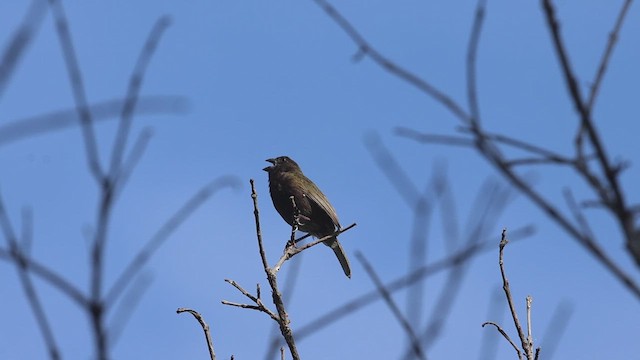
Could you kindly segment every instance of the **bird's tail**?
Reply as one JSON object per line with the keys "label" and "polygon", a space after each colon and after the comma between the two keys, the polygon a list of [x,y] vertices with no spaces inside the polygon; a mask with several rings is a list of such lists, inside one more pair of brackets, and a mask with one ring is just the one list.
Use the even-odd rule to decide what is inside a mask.
{"label": "bird's tail", "polygon": [[325,245],[330,246],[339,261],[342,268],[346,276],[350,278],[351,274],[350,264],[345,252],[342,247],[338,241],[337,237],[335,237],[325,241],[324,242]]}

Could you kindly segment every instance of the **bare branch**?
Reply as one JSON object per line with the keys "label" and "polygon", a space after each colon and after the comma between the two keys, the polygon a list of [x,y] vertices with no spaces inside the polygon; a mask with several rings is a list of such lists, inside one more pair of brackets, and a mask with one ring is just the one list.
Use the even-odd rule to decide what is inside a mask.
{"label": "bare branch", "polygon": [[[632,239],[633,226],[632,225],[632,217],[627,208],[625,202],[619,183],[616,168],[610,162],[600,136],[593,123],[589,106],[585,104],[576,77],[570,64],[569,57],[560,34],[560,29],[558,21],[555,15],[555,10],[551,0],[542,0],[544,11],[552,37],[556,52],[561,62],[563,73],[572,100],[591,144],[595,150],[598,162],[607,181],[611,193],[612,194],[602,201],[612,204],[612,210],[615,214],[628,241]],[[640,265],[640,257],[635,259]]]}
{"label": "bare branch", "polygon": [[545,350],[545,358],[552,359],[556,349],[561,342],[562,344],[562,338],[566,330],[574,310],[574,306],[570,302],[563,301],[556,307],[546,328],[541,343]]}
{"label": "bare branch", "polygon": [[609,35],[609,37],[605,51],[604,51],[594,80],[591,86],[591,90],[587,102],[587,108],[592,111],[599,91],[599,89],[605,74],[614,49],[626,15],[633,0],[626,0],[623,4],[613,28]]}
{"label": "bare branch", "polygon": [[[25,237],[20,241],[16,236],[8,216],[6,212],[3,199],[0,196],[0,227],[8,244],[13,256],[12,259],[18,273],[22,287],[28,302],[32,310],[48,351],[49,357],[53,360],[57,360],[61,358],[60,352],[54,337],[54,333],[49,322],[40,298],[37,292],[29,273],[29,266],[26,261],[22,261],[24,248],[21,244],[28,244],[29,240]],[[28,224],[24,224],[23,235],[30,237],[32,229],[26,229],[26,225],[31,225],[30,221]]]}
{"label": "bare branch", "polygon": [[528,342],[522,329],[522,327],[517,314],[511,293],[509,282],[504,269],[504,265],[503,254],[504,248],[508,242],[506,235],[506,229],[503,229],[499,249],[499,262],[500,270],[503,282],[503,287],[509,307],[513,321],[515,326],[523,348],[527,357],[530,358],[527,349],[531,349],[527,346]]}
{"label": "bare branch", "polygon": [[29,257],[20,251],[16,251],[0,248],[0,259],[9,262],[14,262],[23,263],[26,267],[27,270],[63,293],[80,306],[85,308],[88,304],[88,300],[84,294],[74,285],[69,281],[65,279],[46,266],[42,264],[34,259]]}
{"label": "bare branch", "polygon": [[[457,264],[467,261],[480,252],[495,249],[494,243],[485,240],[480,242],[474,243],[440,260],[434,262],[412,272],[391,281],[385,284],[385,288],[392,293],[396,292],[423,280],[425,278],[439,273]],[[300,340],[326,327],[336,321],[354,313],[359,310],[381,299],[380,294],[375,290],[373,290],[344,303],[340,304],[330,311],[301,327],[296,331],[296,336]],[[527,226],[512,232],[512,239],[523,239],[531,236],[534,232],[533,226]]]}
{"label": "bare branch", "polygon": [[[76,126],[79,122],[79,118],[76,109],[65,109],[41,115],[19,119],[11,120],[4,124],[0,125],[0,146],[4,146],[13,142],[32,137],[39,134],[61,130],[69,127]],[[185,98],[176,96],[144,96],[139,98],[135,110],[135,115],[168,114],[185,114],[187,107],[187,103]],[[95,122],[108,120],[113,118],[118,115],[126,100],[116,99],[95,103],[88,108]]]}
{"label": "bare branch", "polygon": [[49,0],[49,4],[55,21],[56,30],[60,43],[75,101],[77,110],[80,120],[89,168],[96,181],[100,183],[104,175],[100,161],[95,133],[93,126],[93,122],[80,69],[69,30],[69,24],[66,18],[62,4],[59,0]]}
{"label": "bare branch", "polygon": [[476,7],[475,17],[472,27],[471,34],[467,51],[467,95],[471,117],[470,123],[472,127],[480,120],[480,114],[477,96],[476,61],[478,45],[480,40],[486,6],[486,0],[479,0]]}
{"label": "bare branch", "polygon": [[330,18],[336,22],[358,47],[358,52],[359,56],[367,56],[384,69],[390,73],[418,88],[448,109],[452,114],[460,120],[466,123],[470,122],[470,117],[460,105],[450,97],[423,79],[393,62],[376,50],[356,29],[338,10],[325,0],[314,0],[325,12]]}
{"label": "bare branch", "polygon": [[265,313],[271,317],[275,321],[279,323],[280,319],[276,314],[265,306],[260,297],[260,293],[258,290],[256,296],[254,296],[247,291],[235,281],[229,279],[225,279],[225,281],[233,286],[245,296],[255,303],[256,305],[241,304],[224,300],[222,302],[223,304],[238,307],[251,309],[260,311]]}
{"label": "bare branch", "polygon": [[[635,295],[640,298],[640,287],[632,277],[624,270],[603,250],[601,246],[592,239],[585,237],[579,229],[557,208],[532,187],[523,177],[515,172],[507,163],[499,153],[495,151],[495,148],[484,144],[488,140],[486,136],[482,135],[477,138],[480,142],[476,146],[476,150],[488,161],[506,178],[518,189],[562,228],[571,235],[573,239],[583,246],[604,266]],[[409,129],[397,129],[398,135],[406,137],[419,142],[424,142],[424,139],[419,132]],[[477,131],[482,132],[479,127]],[[629,212],[629,218],[631,218],[631,213]]]}
{"label": "bare branch", "polygon": [[522,355],[520,350],[517,346],[511,339],[505,331],[497,324],[493,322],[486,322],[482,324],[482,327],[485,327],[487,325],[493,325],[500,333],[512,346],[516,352],[518,356],[519,359],[522,359]]}
{"label": "bare branch", "polygon": [[390,293],[376,273],[372,266],[360,252],[356,252],[356,256],[373,282],[377,290],[400,325],[407,335],[411,344],[411,347],[416,357],[423,359],[427,358],[421,346],[418,338],[407,319],[403,316],[401,311],[393,299]]}
{"label": "bare branch", "polygon": [[120,121],[112,149],[111,164],[109,170],[109,175],[113,178],[117,178],[121,169],[122,158],[126,148],[126,144],[135,108],[136,107],[141,86],[143,81],[145,72],[164,31],[167,29],[171,22],[169,16],[163,16],[156,21],[140,54],[129,81],[125,103],[122,109],[121,117]]}
{"label": "bare branch", "polygon": [[208,325],[204,320],[202,316],[196,311],[191,309],[185,308],[178,308],[176,312],[179,314],[185,312],[192,314],[197,320],[200,324],[203,330],[206,339],[210,357],[210,360],[215,360],[216,358],[212,340],[210,334],[210,329]]}
{"label": "bare branch", "polygon": [[[289,242],[286,246],[282,257],[278,261],[274,267],[270,268],[275,274],[279,271],[284,262],[303,251],[315,246],[323,242],[339,235],[351,229],[356,226],[356,222],[335,232],[331,234],[315,240],[300,247],[297,247],[294,245],[297,240],[294,239],[294,243]],[[292,232],[292,238],[295,234],[295,232]]]}
{"label": "bare branch", "polygon": [[114,283],[105,298],[105,304],[108,306],[112,305],[120,296],[125,289],[135,277],[150,258],[165,242],[181,224],[208,200],[219,190],[227,187],[238,189],[240,185],[236,177],[232,176],[222,176],[206,185],[199,190],[189,199],[185,203],[180,209],[169,218],[147,242],[144,246],[129,263]]}
{"label": "bare branch", "polygon": [[294,360],[300,360],[292,330],[290,326],[290,322],[288,314],[286,311],[282,297],[277,284],[277,272],[269,267],[262,241],[262,237],[260,225],[258,204],[257,201],[257,194],[253,179],[250,180],[251,188],[251,196],[253,201],[255,222],[256,226],[256,233],[260,254],[267,279],[272,291],[272,296],[273,302],[276,307],[278,314],[278,322],[282,334],[288,346]]}
{"label": "bare branch", "polygon": [[1,97],[11,76],[13,75],[15,67],[19,62],[35,35],[43,21],[46,10],[46,6],[42,0],[33,0],[21,24],[17,27],[7,45],[1,57],[0,64],[0,97]]}

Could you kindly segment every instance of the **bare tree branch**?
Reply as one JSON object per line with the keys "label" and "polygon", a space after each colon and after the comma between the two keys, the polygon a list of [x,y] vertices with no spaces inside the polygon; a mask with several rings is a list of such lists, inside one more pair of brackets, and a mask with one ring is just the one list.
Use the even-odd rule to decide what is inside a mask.
{"label": "bare tree branch", "polygon": [[60,0],[49,0],[49,4],[55,21],[56,30],[60,43],[75,101],[81,125],[89,169],[96,181],[100,182],[104,175],[100,161],[95,133],[93,126],[93,122],[79,65],[74,48],[69,29],[69,25]]}
{"label": "bare tree branch", "polygon": [[171,22],[169,16],[162,16],[156,22],[148,37],[146,42],[140,54],[129,81],[125,103],[122,109],[121,117],[120,121],[112,149],[111,164],[110,163],[109,173],[112,179],[117,178],[122,168],[122,158],[126,149],[127,141],[134,112],[137,103],[140,90],[146,70],[157,46],[165,30],[167,29]]}
{"label": "bare tree branch", "polygon": [[253,200],[254,210],[254,215],[256,227],[256,232],[260,254],[267,279],[272,291],[272,298],[278,313],[280,330],[288,346],[294,360],[300,360],[295,341],[290,325],[290,321],[283,302],[282,295],[279,290],[277,283],[276,271],[275,271],[269,267],[262,241],[262,236],[260,227],[259,214],[257,199],[257,193],[256,193],[253,179],[250,180],[251,188],[251,196]]}
{"label": "bare tree branch", "polygon": [[[21,119],[11,120],[4,124],[0,125],[0,146],[4,146],[13,142],[32,137],[39,134],[60,130],[77,125],[79,121],[78,115],[76,110],[65,109],[45,114]],[[140,96],[135,109],[135,115],[176,114],[185,114],[187,107],[187,102],[185,98],[177,96]],[[112,119],[120,112],[126,100],[116,99],[100,102],[90,105],[89,109],[93,116],[93,120],[97,122]]]}
{"label": "bare tree branch", "polygon": [[522,359],[522,355],[520,350],[517,346],[511,339],[505,331],[497,324],[489,321],[482,324],[482,327],[485,327],[487,325],[493,325],[500,333],[512,346],[516,352],[518,356],[519,359]]}
{"label": "bare tree branch", "polygon": [[[386,283],[385,288],[392,293],[396,292],[423,280],[423,278],[437,274],[467,260],[482,251],[487,251],[495,248],[495,244],[490,241],[485,240],[466,247],[440,260],[428,264],[421,268]],[[300,340],[326,327],[334,322],[354,313],[359,310],[381,299],[380,295],[376,290],[372,290],[353,299],[344,303],[340,304],[333,309],[306,324],[296,331],[296,338]],[[533,226],[527,226],[511,232],[512,242],[515,239],[523,239],[531,236],[534,232]]]}
{"label": "bare tree branch", "polygon": [[620,11],[612,31],[610,32],[608,41],[600,62],[596,75],[592,84],[591,89],[587,103],[587,108],[592,112],[599,90],[600,86],[603,80],[620,32],[626,15],[633,0],[625,0]]}
{"label": "bare tree branch", "polygon": [[[5,208],[3,199],[0,195],[0,227],[9,246],[13,255],[13,259],[27,300],[35,317],[49,354],[50,359],[57,360],[61,358],[60,352],[48,319],[46,315],[40,298],[33,283],[29,273],[29,264],[25,261],[20,261],[17,259],[22,259],[22,253],[25,248],[20,245],[31,243],[26,237],[19,241],[14,231]],[[32,230],[27,228],[22,234],[29,237]]]}
{"label": "bare tree branch", "polygon": [[13,73],[16,66],[19,62],[35,35],[43,21],[46,10],[46,3],[42,0],[32,0],[28,10],[20,25],[16,29],[13,34],[0,58],[0,97],[1,97]]}
{"label": "bare tree branch", "polygon": [[390,293],[376,273],[372,266],[360,252],[356,252],[356,257],[361,263],[363,267],[375,285],[377,290],[406,334],[410,341],[412,350],[416,357],[423,359],[427,358],[421,346],[418,338],[410,324],[407,318],[404,317],[400,309],[393,299]]}
{"label": "bare tree branch", "polygon": [[176,312],[179,314],[185,312],[187,312],[194,316],[201,326],[203,330],[206,339],[210,357],[210,360],[215,360],[216,358],[212,340],[210,334],[210,329],[208,325],[204,320],[202,316],[196,311],[191,309],[185,308],[178,308]]}
{"label": "bare tree branch", "polygon": [[233,176],[223,176],[207,184],[198,191],[160,227],[144,246],[129,263],[117,278],[105,297],[105,304],[110,307],[120,296],[125,289],[131,282],[151,257],[182,223],[187,219],[219,190],[228,187],[235,189],[239,188],[240,184],[237,178]]}
{"label": "bare tree branch", "polygon": [[314,2],[320,6],[330,18],[336,22],[358,47],[358,54],[362,56],[366,55],[376,63],[390,73],[413,85],[443,105],[456,117],[467,124],[470,120],[470,115],[453,99],[423,79],[411,72],[398,65],[384,56],[373,47],[339,11],[325,0],[314,0]]}

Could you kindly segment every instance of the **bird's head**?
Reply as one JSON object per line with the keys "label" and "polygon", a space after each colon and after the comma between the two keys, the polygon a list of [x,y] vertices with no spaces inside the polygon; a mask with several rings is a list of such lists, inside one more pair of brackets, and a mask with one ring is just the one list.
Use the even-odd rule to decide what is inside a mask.
{"label": "bird's head", "polygon": [[296,162],[287,156],[279,156],[281,157],[267,159],[266,161],[271,163],[272,165],[264,168],[263,170],[267,172],[271,172],[276,171],[281,172],[296,171],[300,171],[300,168]]}

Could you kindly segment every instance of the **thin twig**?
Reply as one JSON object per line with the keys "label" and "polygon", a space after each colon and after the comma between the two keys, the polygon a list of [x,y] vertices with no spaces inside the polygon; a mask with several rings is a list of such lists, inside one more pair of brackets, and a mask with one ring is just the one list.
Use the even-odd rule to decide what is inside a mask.
{"label": "thin twig", "polygon": [[239,307],[248,308],[260,311],[265,313],[271,317],[274,321],[279,322],[280,318],[272,311],[265,306],[260,297],[260,293],[258,290],[256,296],[252,295],[236,282],[235,280],[225,279],[225,281],[233,286],[245,296],[254,302],[256,306],[252,305],[240,304],[223,300],[222,303],[228,305]]}
{"label": "thin twig", "polygon": [[121,165],[117,183],[116,195],[120,195],[119,194],[126,184],[145,151],[153,134],[152,129],[147,127],[141,131],[127,157]]}
{"label": "thin twig", "polygon": [[123,333],[126,326],[133,314],[140,304],[144,294],[149,288],[152,283],[152,276],[145,274],[142,276],[138,276],[133,286],[130,287],[128,292],[124,295],[117,308],[113,311],[113,315],[110,315],[111,320],[108,326],[110,337],[110,345],[115,346]]}
{"label": "thin twig", "polygon": [[219,190],[228,187],[235,189],[239,188],[240,184],[236,177],[232,176],[222,176],[206,185],[199,190],[179,209],[163,224],[129,263],[118,277],[105,297],[105,303],[108,307],[115,302],[151,257],[184,221],[187,219]]}
{"label": "thin twig", "polygon": [[68,73],[78,114],[80,119],[88,165],[91,173],[99,183],[104,175],[100,162],[95,132],[94,132],[92,115],[90,111],[82,76],[69,29],[69,25],[60,0],[48,0],[55,20],[56,30],[59,39]]}
{"label": "thin twig", "polygon": [[394,188],[409,207],[413,209],[415,206],[415,202],[420,196],[421,192],[403,168],[399,164],[387,147],[385,146],[377,132],[369,132],[364,138],[364,143],[366,147],[376,164],[391,183]]}
{"label": "thin twig", "polygon": [[284,263],[286,261],[297,255],[303,251],[315,246],[323,242],[339,235],[351,229],[356,226],[356,222],[352,224],[339,230],[338,230],[331,234],[315,240],[304,245],[299,247],[293,246],[289,242],[286,246],[283,254],[274,267],[270,268],[274,273],[278,272]]}
{"label": "thin twig", "polygon": [[[492,290],[490,299],[488,303],[487,318],[492,319],[496,319],[496,321],[491,323],[497,324],[502,322],[504,315],[504,311],[502,306],[503,294],[500,288],[497,287]],[[497,358],[498,342],[499,338],[488,332],[483,332],[482,346],[479,352],[479,360],[488,360]]]}
{"label": "thin twig", "polygon": [[21,251],[13,251],[8,249],[0,248],[0,260],[4,260],[8,262],[16,262],[23,263],[30,273],[31,273],[60,291],[66,295],[80,307],[84,307],[88,306],[88,300],[84,294],[77,287],[45,265],[28,256]]}
{"label": "thin twig", "polygon": [[623,4],[613,28],[609,35],[609,38],[601,59],[596,75],[592,84],[591,89],[587,103],[587,108],[592,111],[598,94],[599,89],[605,74],[619,35],[626,15],[633,0],[626,0]]}
{"label": "thin twig", "polygon": [[[23,118],[10,120],[0,126],[0,147],[20,140],[31,138],[42,133],[58,131],[77,125],[80,121],[76,109],[64,109],[44,114]],[[135,110],[135,115],[184,114],[187,108],[187,102],[185,98],[177,96],[143,96],[138,99],[138,104]],[[101,102],[97,102],[90,106],[88,110],[92,113],[94,122],[109,120],[115,118],[126,101],[118,98]]]}
{"label": "thin twig", "polygon": [[477,97],[476,61],[478,48],[483,24],[486,6],[486,0],[479,0],[476,6],[475,17],[472,27],[471,34],[467,51],[467,60],[466,64],[467,72],[467,96],[472,120],[470,122],[472,126],[479,121],[480,117],[479,103]]}
{"label": "thin twig", "polygon": [[325,0],[314,0],[325,12],[330,18],[336,22],[358,47],[358,54],[361,56],[367,55],[377,64],[390,73],[413,85],[428,95],[444,105],[456,117],[463,122],[468,123],[470,120],[470,115],[453,99],[426,81],[415,74],[398,65],[394,62],[384,56],[373,47],[337,9]]}
{"label": "thin twig", "polygon": [[130,78],[126,96],[126,100],[122,110],[120,121],[112,149],[111,163],[109,170],[109,175],[113,178],[117,178],[122,168],[122,158],[126,148],[127,140],[139,94],[146,70],[157,46],[163,34],[171,22],[169,16],[162,16],[156,22],[150,33],[144,46],[143,47]]}
{"label": "thin twig", "polygon": [[562,338],[564,334],[574,310],[574,305],[566,301],[564,301],[559,303],[554,310],[551,319],[548,323],[542,338],[541,344],[545,349],[545,358],[552,359],[556,349],[557,349],[558,345],[562,343]]}
{"label": "thin twig", "polygon": [[16,29],[8,41],[4,51],[0,59],[0,97],[2,96],[10,78],[15,72],[16,65],[20,63],[21,58],[34,38],[46,15],[46,4],[40,0],[33,0],[24,18],[21,23]]}
{"label": "thin twig", "polygon": [[531,305],[533,300],[531,296],[529,294],[526,298],[526,302],[527,324],[527,343],[529,348],[533,348],[532,324],[531,317]]}
{"label": "thin twig", "polygon": [[[32,310],[48,351],[49,355],[52,360],[57,360],[61,358],[60,352],[58,346],[54,337],[54,333],[47,317],[40,297],[37,292],[29,273],[29,265],[24,261],[20,261],[24,249],[20,244],[31,242],[24,237],[21,241],[17,238],[5,209],[4,202],[0,196],[0,227],[12,253],[15,254],[13,261],[19,276],[22,287],[28,302]],[[31,229],[23,231],[23,235],[30,236]]]}
{"label": "thin twig", "polygon": [[500,270],[503,282],[503,288],[509,307],[514,324],[521,342],[522,348],[524,351],[526,357],[531,360],[533,358],[533,354],[527,338],[523,330],[517,314],[512,296],[508,278],[504,269],[504,249],[508,242],[506,234],[506,229],[503,229],[499,248],[499,262]]}
{"label": "thin twig", "polygon": [[[631,292],[635,295],[640,298],[640,287],[633,278],[608,255],[601,246],[592,239],[585,237],[579,229],[557,208],[552,203],[546,199],[530,185],[526,179],[512,170],[500,154],[495,152],[492,148],[481,144],[487,141],[486,136],[480,136],[479,139],[481,143],[475,147],[482,155],[488,161],[506,178],[538,207],[546,213],[548,217],[555,221],[558,225],[571,235],[573,239],[583,246],[625,286]],[[397,134],[419,142],[428,142],[416,131],[408,129],[398,129]]]}
{"label": "thin twig", "polygon": [[519,359],[522,359],[522,355],[520,350],[517,346],[511,339],[505,331],[497,324],[489,321],[482,324],[482,327],[485,327],[487,325],[493,325],[500,333],[511,345],[513,347],[517,354]]}
{"label": "thin twig", "polygon": [[411,344],[411,347],[416,357],[423,359],[427,358],[420,344],[418,337],[408,321],[403,315],[400,309],[393,299],[390,293],[381,280],[371,265],[366,259],[362,253],[357,252],[356,257],[361,263],[376,287],[377,290],[400,325],[407,335]]}
{"label": "thin twig", "polygon": [[208,325],[204,320],[202,316],[196,311],[191,309],[185,308],[178,308],[176,312],[179,314],[185,312],[192,314],[197,320],[200,324],[203,330],[206,339],[210,357],[210,360],[215,360],[216,358],[212,340],[210,334],[210,329]]}
{"label": "thin twig", "polygon": [[[513,198],[511,188],[502,186],[494,181],[486,181],[472,205],[465,232],[465,246],[471,246],[476,243],[482,238],[488,236],[489,232],[493,230],[502,212],[507,208],[509,200]],[[420,336],[423,347],[428,351],[436,342],[441,334],[450,313],[454,305],[454,301],[463,284],[464,279],[470,267],[470,260],[452,265],[448,272],[444,287],[438,296],[432,309],[428,322]],[[409,354],[407,350],[404,359],[410,359]]]}
{"label": "thin twig", "polygon": [[[385,284],[385,288],[392,293],[399,291],[420,281],[427,277],[437,274],[457,264],[467,261],[474,256],[483,251],[487,251],[495,248],[493,242],[485,240],[468,246],[440,260],[436,261],[408,274],[404,275]],[[376,290],[372,290],[344,303],[338,305],[333,309],[306,324],[298,329],[296,333],[297,338],[300,340],[326,327],[336,321],[345,318],[345,316],[352,315],[357,311],[381,299],[380,295]],[[533,226],[526,226],[512,232],[512,239],[523,239],[531,236],[534,232]]]}
{"label": "thin twig", "polygon": [[[616,214],[627,240],[632,238],[631,233],[633,230],[631,222],[631,215],[626,207],[625,200],[620,187],[616,169],[610,162],[604,146],[596,129],[593,123],[590,109],[585,103],[579,87],[578,82],[570,63],[568,53],[565,47],[560,33],[560,29],[558,21],[556,17],[555,10],[551,0],[542,0],[545,15],[552,37],[555,49],[561,63],[564,77],[575,108],[580,116],[580,120],[595,151],[599,164],[608,183],[611,193],[608,197],[602,200],[606,203],[610,203],[612,207],[612,211]],[[636,260],[640,263],[640,257]]]}

